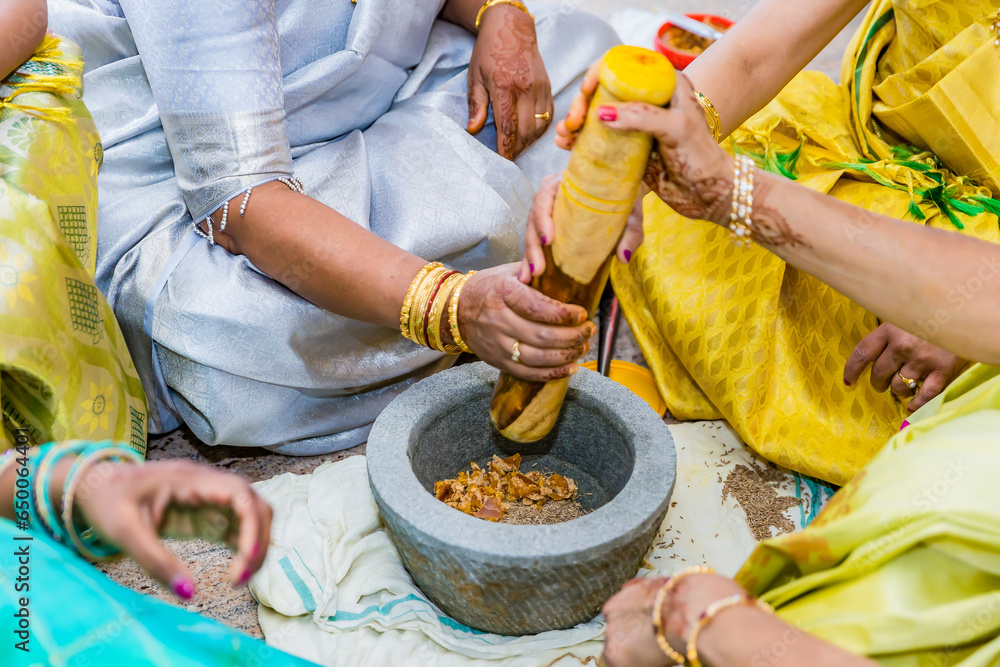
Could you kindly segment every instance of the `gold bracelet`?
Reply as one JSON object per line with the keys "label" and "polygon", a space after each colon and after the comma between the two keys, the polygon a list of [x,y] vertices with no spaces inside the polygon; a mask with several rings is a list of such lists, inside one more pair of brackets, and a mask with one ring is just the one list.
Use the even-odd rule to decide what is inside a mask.
{"label": "gold bracelet", "polygon": [[400,313],[400,329],[403,336],[411,340],[409,333],[409,327],[412,303],[419,286],[428,273],[434,269],[443,266],[440,262],[436,262],[427,264],[419,271],[411,282],[405,297]]}
{"label": "gold bracelet", "polygon": [[449,303],[449,322],[452,336],[456,345],[461,351],[472,354],[473,352],[464,340],[461,334],[458,316],[459,301],[462,290],[468,281],[477,271],[471,271],[463,276],[456,286],[451,296]]}
{"label": "gold bracelet", "polygon": [[675,664],[682,665],[685,661],[684,656],[672,648],[664,635],[665,630],[662,617],[662,607],[667,595],[672,591],[681,580],[688,576],[696,574],[710,574],[715,572],[712,568],[705,566],[694,566],[670,578],[659,590],[654,600],[652,619],[656,635],[656,640],[659,647]]}
{"label": "gold bracelet", "polygon": [[424,336],[424,326],[426,321],[427,309],[434,288],[442,278],[449,270],[443,267],[439,267],[432,270],[423,280],[418,290],[413,307],[415,311],[410,317],[410,338],[417,344],[430,347]]}
{"label": "gold bracelet", "polygon": [[703,94],[694,90],[694,95],[701,106],[704,112],[709,128],[712,133],[714,138],[717,143],[722,139],[721,134],[722,130],[720,117],[713,103]]}
{"label": "gold bracelet", "polygon": [[533,18],[533,16],[524,4],[518,0],[487,0],[482,6],[479,11],[476,18],[475,25],[476,30],[478,31],[484,14],[491,7],[501,4],[509,4],[524,12]]}
{"label": "gold bracelet", "polygon": [[462,279],[462,274],[456,271],[445,279],[441,285],[431,307],[430,318],[428,324],[428,337],[431,348],[452,355],[461,353],[461,349],[454,345],[444,346],[441,334],[441,325],[444,313],[449,303],[449,297],[457,281]]}
{"label": "gold bracelet", "polygon": [[754,606],[772,615],[774,610],[764,602],[745,594],[738,593],[713,602],[701,613],[697,624],[691,633],[687,645],[687,661],[690,667],[702,667],[697,650],[697,641],[702,630],[723,610],[731,607],[745,605]]}

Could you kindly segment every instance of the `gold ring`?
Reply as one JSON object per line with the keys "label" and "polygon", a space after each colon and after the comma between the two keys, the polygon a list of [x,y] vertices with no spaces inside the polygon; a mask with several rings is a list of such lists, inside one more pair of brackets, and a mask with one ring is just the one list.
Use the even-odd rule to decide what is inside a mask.
{"label": "gold ring", "polygon": [[897,372],[898,377],[903,381],[910,390],[913,390],[917,388],[918,384],[917,380],[907,378],[903,376],[901,372]]}
{"label": "gold ring", "polygon": [[536,113],[535,116],[536,119],[541,120],[547,121],[551,119],[551,114],[547,111],[543,113]]}
{"label": "gold ring", "polygon": [[511,360],[516,363],[521,363],[520,359],[521,355],[519,348],[519,341],[515,340],[512,349]]}

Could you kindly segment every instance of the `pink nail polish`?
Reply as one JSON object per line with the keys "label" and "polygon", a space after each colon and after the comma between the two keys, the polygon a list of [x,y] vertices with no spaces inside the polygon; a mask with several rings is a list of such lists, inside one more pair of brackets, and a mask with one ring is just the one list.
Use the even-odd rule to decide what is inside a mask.
{"label": "pink nail polish", "polygon": [[238,585],[242,585],[249,581],[253,573],[249,568],[245,569],[238,582]]}
{"label": "pink nail polish", "polygon": [[851,386],[851,382],[850,382],[845,379],[844,382],[845,385],[847,386]]}
{"label": "pink nail polish", "polygon": [[190,600],[195,594],[194,584],[182,575],[177,575],[171,580],[170,585],[171,590],[179,597],[185,600]]}
{"label": "pink nail polish", "polygon": [[616,121],[618,116],[617,108],[606,105],[598,106],[597,114],[598,112],[598,117],[601,121],[610,122]]}
{"label": "pink nail polish", "polygon": [[543,235],[540,238],[542,245],[548,245],[548,241],[547,237]]}
{"label": "pink nail polish", "polygon": [[532,275],[535,273],[535,267],[533,263],[529,263],[529,269]]}
{"label": "pink nail polish", "polygon": [[910,424],[907,419],[902,421],[899,431],[900,430],[901,431],[910,426]]}
{"label": "pink nail polish", "polygon": [[632,255],[632,251],[625,249],[623,253],[625,260],[626,264],[627,263],[631,260]]}

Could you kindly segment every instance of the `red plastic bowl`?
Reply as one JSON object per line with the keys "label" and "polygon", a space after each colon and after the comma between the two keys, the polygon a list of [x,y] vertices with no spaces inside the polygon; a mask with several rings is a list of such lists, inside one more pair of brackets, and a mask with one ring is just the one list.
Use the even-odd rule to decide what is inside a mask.
{"label": "red plastic bowl", "polygon": [[[669,28],[673,27],[673,23],[667,22],[659,28],[655,41],[655,48],[661,53],[667,57],[677,70],[682,70],[696,58],[697,54],[677,49],[671,46],[664,37]],[[726,18],[716,15],[696,13],[690,13],[685,15],[700,22],[705,23],[717,29],[727,29],[733,26],[734,22]]]}

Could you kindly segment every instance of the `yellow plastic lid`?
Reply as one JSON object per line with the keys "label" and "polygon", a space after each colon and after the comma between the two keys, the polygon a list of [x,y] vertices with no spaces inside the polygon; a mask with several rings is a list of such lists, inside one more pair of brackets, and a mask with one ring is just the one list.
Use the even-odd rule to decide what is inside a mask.
{"label": "yellow plastic lid", "polygon": [[[666,414],[667,406],[658,389],[652,372],[648,369],[631,362],[620,360],[611,360],[610,379],[621,384],[646,401],[654,411],[662,417]],[[590,361],[581,365],[590,370],[597,371],[597,361]]]}

